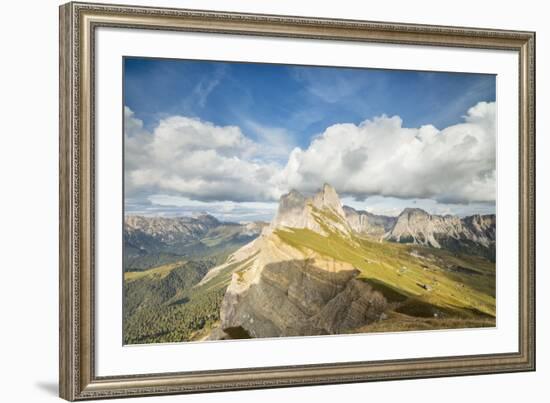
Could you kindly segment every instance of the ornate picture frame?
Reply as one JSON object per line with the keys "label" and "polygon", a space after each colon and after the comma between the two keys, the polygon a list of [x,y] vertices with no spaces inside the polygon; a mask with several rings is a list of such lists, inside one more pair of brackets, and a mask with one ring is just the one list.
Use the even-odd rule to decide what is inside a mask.
{"label": "ornate picture frame", "polygon": [[[71,401],[91,399],[311,385],[528,371],[535,371],[535,33],[529,32],[372,22],[160,8],[78,3],[68,3],[60,7],[60,273],[59,278],[60,312],[60,397]],[[519,150],[519,263],[519,305],[518,348],[515,352],[479,355],[284,366],[240,369],[101,376],[96,375],[95,348],[95,248],[96,236],[95,213],[96,159],[95,140],[95,46],[96,30],[100,27],[112,28],[244,35],[322,40],[494,50],[504,50],[517,53],[519,62],[518,92]]]}

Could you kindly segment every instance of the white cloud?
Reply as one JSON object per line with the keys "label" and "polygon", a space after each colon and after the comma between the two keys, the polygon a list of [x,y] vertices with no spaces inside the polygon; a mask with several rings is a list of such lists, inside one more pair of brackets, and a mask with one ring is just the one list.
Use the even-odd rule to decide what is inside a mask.
{"label": "white cloud", "polygon": [[216,201],[208,202],[190,199],[186,197],[162,194],[157,194],[144,198],[137,199],[127,198],[125,202],[125,214],[153,216],[190,216],[205,213],[211,214],[220,220],[232,222],[269,221],[273,218],[278,207],[278,202],[248,202]]}
{"label": "white cloud", "polygon": [[232,211],[238,208],[243,208],[273,211],[277,209],[279,203],[273,202],[242,202],[238,203],[231,201],[209,202],[205,202],[197,200],[192,200],[186,197],[159,194],[148,197],[148,199],[152,204],[162,206],[185,207],[191,207],[204,208],[209,209],[207,208],[214,204],[220,209],[224,211]]}
{"label": "white cloud", "polygon": [[163,194],[204,201],[265,202],[277,200],[282,193],[294,188],[306,192],[314,192],[325,182],[332,184],[341,195],[359,200],[375,195],[405,199],[432,199],[442,203],[494,202],[496,173],[495,168],[496,153],[495,104],[482,102],[469,109],[462,123],[439,130],[430,125],[414,128],[405,128],[398,116],[391,117],[381,116],[358,124],[338,124],[329,127],[311,142],[307,149],[295,148],[284,159],[285,167],[277,163],[288,149],[288,134],[257,126],[256,130],[262,132],[257,143],[246,137],[238,126],[217,126],[197,119],[175,116],[161,120],[153,132],[146,131],[130,109],[126,108],[126,171],[126,191],[129,196]]}
{"label": "white cloud", "polygon": [[257,157],[261,146],[244,136],[240,129],[235,126],[220,127],[197,119],[175,116],[161,120],[152,133],[147,133],[143,128],[142,122],[134,116],[131,110],[126,107],[125,182],[127,195],[142,192],[147,194],[162,193],[172,193],[199,200],[231,200],[235,201],[258,200],[274,200],[281,194],[270,181],[282,167],[271,163],[263,163]]}
{"label": "white cloud", "polygon": [[340,193],[360,199],[374,195],[388,196],[402,198],[430,198],[445,203],[490,202],[495,201],[495,104],[482,102],[469,109],[464,123],[451,126],[441,131],[430,125],[417,128],[403,128],[401,118],[382,116],[358,124],[337,124],[328,128],[310,144],[306,151],[296,147],[290,155],[287,166],[278,176],[278,180],[289,188],[313,191],[325,182],[332,184]]}

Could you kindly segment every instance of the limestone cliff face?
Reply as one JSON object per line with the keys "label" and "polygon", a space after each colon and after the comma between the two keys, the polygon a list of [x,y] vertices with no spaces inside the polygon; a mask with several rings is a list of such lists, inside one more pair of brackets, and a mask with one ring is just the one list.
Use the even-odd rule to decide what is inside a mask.
{"label": "limestone cliff face", "polygon": [[359,272],[346,263],[326,260],[314,253],[306,254],[281,242],[276,235],[272,234],[259,239],[259,252],[250,268],[235,272],[223,300],[221,311],[221,328],[228,338],[240,337],[244,334],[251,337],[269,337],[332,334],[345,332],[377,320],[386,308],[386,301],[382,295],[374,290],[366,283],[356,278]]}
{"label": "limestone cliff face", "polygon": [[276,217],[271,224],[271,228],[287,227],[300,228],[305,228],[308,224],[308,216],[305,210],[306,210],[307,199],[302,194],[295,190],[291,190],[288,194],[283,195],[280,200]]}
{"label": "limestone cliff face", "polygon": [[391,230],[396,221],[396,217],[392,217],[372,214],[366,211],[356,210],[352,207],[344,206],[343,209],[345,213],[346,219],[349,224],[354,231],[360,234],[376,237],[381,237],[389,231]]}
{"label": "limestone cliff face", "polygon": [[331,186],[327,184],[324,184],[322,189],[316,193],[312,200],[313,206],[320,210],[325,209],[329,209],[331,210],[340,217],[345,218],[345,214],[341,203],[338,195],[335,189]]}
{"label": "limestone cliff face", "polygon": [[323,226],[331,228],[345,234],[350,232],[351,228],[346,220],[346,216],[338,195],[332,186],[326,184],[312,197],[307,197],[295,190],[291,190],[288,194],[283,195],[280,200],[278,210],[276,216],[269,227],[271,231],[282,228],[306,228],[321,234],[325,234],[326,230]]}
{"label": "limestone cliff face", "polygon": [[[226,263],[209,271],[198,285],[203,285],[220,275],[224,275],[229,284],[222,302],[220,327],[210,338],[269,337],[330,334],[351,332],[380,319],[388,305],[384,296],[358,277],[359,271],[349,263],[337,261],[307,247],[308,242],[322,242],[322,248],[315,249],[338,247],[334,239],[360,245],[360,235],[378,235],[382,241],[414,243],[437,248],[443,247],[457,251],[464,250],[494,257],[495,233],[495,216],[456,217],[431,215],[420,209],[406,209],[396,218],[379,216],[343,207],[334,188],[326,184],[318,193],[309,198],[294,190],[281,197],[277,214],[269,226],[264,228],[260,236],[231,255]],[[292,232],[293,238],[284,237],[285,231]]]}
{"label": "limestone cliff face", "polygon": [[420,209],[406,208],[399,216],[392,229],[385,235],[385,239],[393,242],[412,243],[438,248],[444,248],[457,251],[464,251],[471,254],[479,254],[494,260],[496,232],[496,215],[476,215],[463,218],[449,215],[443,216],[430,214]]}
{"label": "limestone cliff face", "polygon": [[307,197],[293,190],[281,198],[277,214],[273,221],[256,240],[235,252],[225,264],[211,270],[200,283],[204,284],[227,270],[232,270],[233,274],[222,303],[220,331],[210,337],[234,338],[241,337],[271,337],[344,333],[378,320],[386,308],[387,303],[384,297],[367,283],[357,278],[359,273],[352,265],[325,257],[309,249],[290,245],[282,241],[277,232],[295,229],[307,229],[323,235],[329,232],[345,238],[352,242],[351,236],[352,230],[345,217],[344,210],[335,189],[326,184],[314,197]]}

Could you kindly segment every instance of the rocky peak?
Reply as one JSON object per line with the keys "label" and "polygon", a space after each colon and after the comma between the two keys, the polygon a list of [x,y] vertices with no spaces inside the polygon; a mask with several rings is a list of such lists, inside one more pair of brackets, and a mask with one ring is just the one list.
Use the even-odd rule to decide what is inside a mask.
{"label": "rocky peak", "polygon": [[300,228],[304,227],[304,212],[306,205],[306,198],[300,193],[293,189],[288,193],[281,196],[278,207],[277,213],[270,226],[271,229],[282,227],[293,227]]}
{"label": "rocky peak", "polygon": [[446,248],[458,252],[462,251],[472,254],[478,254],[494,260],[496,229],[496,221],[494,215],[481,216],[477,215],[462,218],[451,215],[431,215],[423,210],[416,208],[406,208],[398,217],[392,229],[383,237],[387,240],[396,242],[420,244],[437,248]]}
{"label": "rocky peak", "polygon": [[493,226],[497,225],[496,224],[496,217],[494,214],[484,215],[477,214],[475,215],[469,216],[464,218],[465,222],[471,223],[473,225],[477,226],[481,228]]}
{"label": "rocky peak", "polygon": [[[306,228],[322,234],[326,232],[323,227],[330,227],[341,232],[347,233],[350,229],[349,225],[346,220],[346,216],[336,190],[332,186],[325,184],[313,197],[307,197],[294,189],[281,197],[277,213],[268,230],[271,231],[277,228]],[[321,220],[323,225],[319,224]]]}
{"label": "rocky peak", "polygon": [[333,187],[326,183],[325,183],[322,188],[313,198],[313,204],[316,208],[321,209],[327,208],[332,210],[338,214],[342,217],[345,217],[345,214],[341,204],[340,199],[336,191]]}
{"label": "rocky peak", "polygon": [[430,217],[430,214],[426,212],[426,211],[419,208],[406,208],[400,213],[399,217],[413,218],[414,217],[422,218],[426,218]]}
{"label": "rocky peak", "polygon": [[197,219],[196,220],[206,225],[211,226],[216,226],[220,224],[220,221],[213,216],[207,213],[201,213],[193,218]]}
{"label": "rocky peak", "polygon": [[299,209],[303,209],[306,202],[306,198],[301,193],[294,189],[293,189],[288,193],[283,195],[280,199],[278,208],[278,212],[283,213],[290,210]]}

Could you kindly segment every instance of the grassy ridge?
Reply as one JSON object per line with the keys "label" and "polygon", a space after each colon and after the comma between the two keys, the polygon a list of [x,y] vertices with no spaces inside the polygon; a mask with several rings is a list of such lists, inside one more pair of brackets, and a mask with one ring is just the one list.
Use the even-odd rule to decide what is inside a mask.
{"label": "grassy ridge", "polygon": [[360,277],[381,289],[386,296],[390,290],[393,298],[402,300],[408,314],[415,315],[415,308],[421,316],[426,316],[426,304],[437,308],[438,312],[443,315],[470,318],[481,316],[495,317],[495,286],[494,263],[483,258],[459,255],[454,255],[446,251],[420,247],[415,245],[405,245],[374,241],[354,236],[350,239],[346,239],[325,225],[324,229],[328,237],[306,229],[284,229],[276,232],[280,239],[298,249],[310,249],[328,258],[350,263],[361,272]]}

